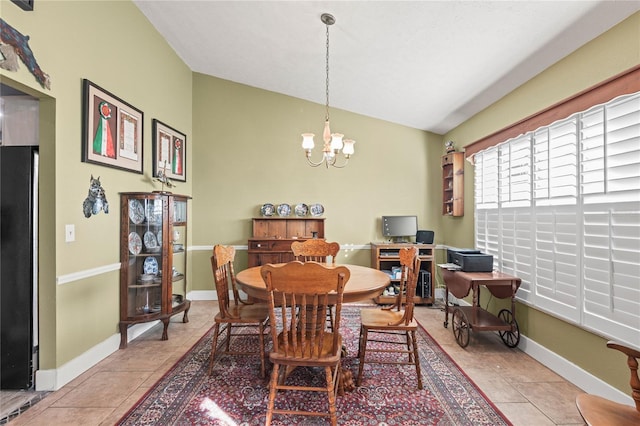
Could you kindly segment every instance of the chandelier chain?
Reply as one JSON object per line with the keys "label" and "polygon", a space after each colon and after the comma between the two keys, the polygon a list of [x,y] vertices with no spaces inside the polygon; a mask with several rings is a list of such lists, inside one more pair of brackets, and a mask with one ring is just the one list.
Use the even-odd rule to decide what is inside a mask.
{"label": "chandelier chain", "polygon": [[329,121],[329,24],[326,24],[326,121]]}

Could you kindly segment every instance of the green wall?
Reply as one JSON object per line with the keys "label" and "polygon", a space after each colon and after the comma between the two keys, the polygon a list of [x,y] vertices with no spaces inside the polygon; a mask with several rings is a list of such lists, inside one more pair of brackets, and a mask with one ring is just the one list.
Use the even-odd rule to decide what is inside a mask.
{"label": "green wall", "polygon": [[[118,332],[119,308],[119,274],[117,270],[98,272],[102,268],[111,269],[119,263],[119,191],[150,191],[158,189],[150,180],[152,143],[151,119],[156,118],[184,132],[191,138],[192,73],[156,31],[133,3],[126,1],[36,1],[34,11],[26,12],[7,0],[0,0],[0,11],[3,20],[30,38],[29,44],[41,68],[51,77],[51,90],[42,89],[22,62],[17,72],[0,70],[2,81],[40,99],[40,153],[41,161],[40,198],[40,368],[46,370],[60,367]],[[144,112],[144,175],[132,173],[81,162],[82,78],[88,79],[138,108]],[[110,214],[101,213],[88,219],[82,213],[82,203],[87,194],[91,174],[100,177],[110,204]],[[75,224],[76,242],[66,243],[64,237],[65,224]],[[191,174],[186,184],[181,184],[176,192],[191,194]]]}
{"label": "green wall", "polygon": [[[456,141],[456,145],[464,146],[574,95],[607,79],[640,64],[640,12],[635,14],[549,68],[492,105],[445,135],[443,139]],[[629,391],[629,374],[623,357],[619,352],[606,348],[606,339],[598,336],[522,304],[518,304],[516,308],[518,322],[524,335],[626,393]],[[473,210],[469,208],[473,203],[473,167],[468,163],[465,168],[465,215],[458,229],[452,229],[445,223],[444,229],[457,242],[450,245],[473,246]],[[507,306],[496,301],[495,305]]]}
{"label": "green wall", "polygon": [[[346,168],[309,167],[301,147],[301,133],[310,132],[321,135],[324,123],[324,106],[196,73],[193,79],[193,132],[198,154],[193,157],[193,193],[195,210],[191,227],[195,230],[192,241],[195,246],[211,246],[215,244],[245,245],[252,232],[251,218],[259,216],[262,203],[321,203],[325,208],[325,238],[341,243],[340,261],[369,264],[369,254],[347,251],[349,244],[358,246],[382,240],[380,218],[384,214],[416,214],[421,227],[437,230],[440,220],[440,207],[432,201],[439,198],[441,136],[336,109],[330,109],[332,130],[356,140],[355,153]],[[213,289],[208,252],[194,254],[193,289]],[[238,270],[246,267],[246,252],[239,252]],[[316,151],[322,139],[316,135]]]}

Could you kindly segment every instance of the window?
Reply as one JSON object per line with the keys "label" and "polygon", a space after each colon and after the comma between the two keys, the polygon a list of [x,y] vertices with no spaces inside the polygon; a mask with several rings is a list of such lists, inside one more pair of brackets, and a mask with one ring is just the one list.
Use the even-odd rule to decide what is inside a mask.
{"label": "window", "polygon": [[521,278],[523,282],[516,297],[523,302],[601,335],[635,344],[640,340],[640,92],[621,97],[516,137],[475,154],[475,243],[477,248],[493,255],[498,268]]}

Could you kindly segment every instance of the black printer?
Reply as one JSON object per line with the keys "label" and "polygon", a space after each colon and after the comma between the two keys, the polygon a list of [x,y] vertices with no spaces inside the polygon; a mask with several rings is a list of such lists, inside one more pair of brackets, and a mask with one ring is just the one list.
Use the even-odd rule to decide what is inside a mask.
{"label": "black printer", "polygon": [[447,253],[447,262],[460,266],[461,270],[465,272],[491,272],[493,269],[493,255],[485,254],[478,250],[470,249],[448,248]]}

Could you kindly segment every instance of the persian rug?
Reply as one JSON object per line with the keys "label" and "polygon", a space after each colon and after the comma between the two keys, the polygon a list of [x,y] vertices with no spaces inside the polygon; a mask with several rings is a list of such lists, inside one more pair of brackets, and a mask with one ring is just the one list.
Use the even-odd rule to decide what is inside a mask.
{"label": "persian rug", "polygon": [[[365,364],[362,386],[337,398],[338,424],[356,426],[421,425],[512,425],[428,333],[421,325],[417,336],[424,389],[418,391],[415,366]],[[269,366],[265,380],[260,377],[260,364],[257,356],[218,356],[211,377],[207,373],[213,331],[209,330],[135,406],[119,421],[118,425],[202,425],[247,426],[264,424],[268,395]],[[351,370],[355,378],[358,368],[357,352],[361,306],[349,305],[343,307],[341,329],[347,354],[341,368]],[[312,410],[327,410],[327,394],[310,395],[306,392],[288,391],[287,396],[280,393],[276,399],[276,406],[303,406]],[[323,387],[324,373],[305,368],[297,368],[287,379]],[[328,419],[274,415],[272,425],[299,425],[328,424]],[[231,345],[258,345],[257,337],[236,337]]]}

